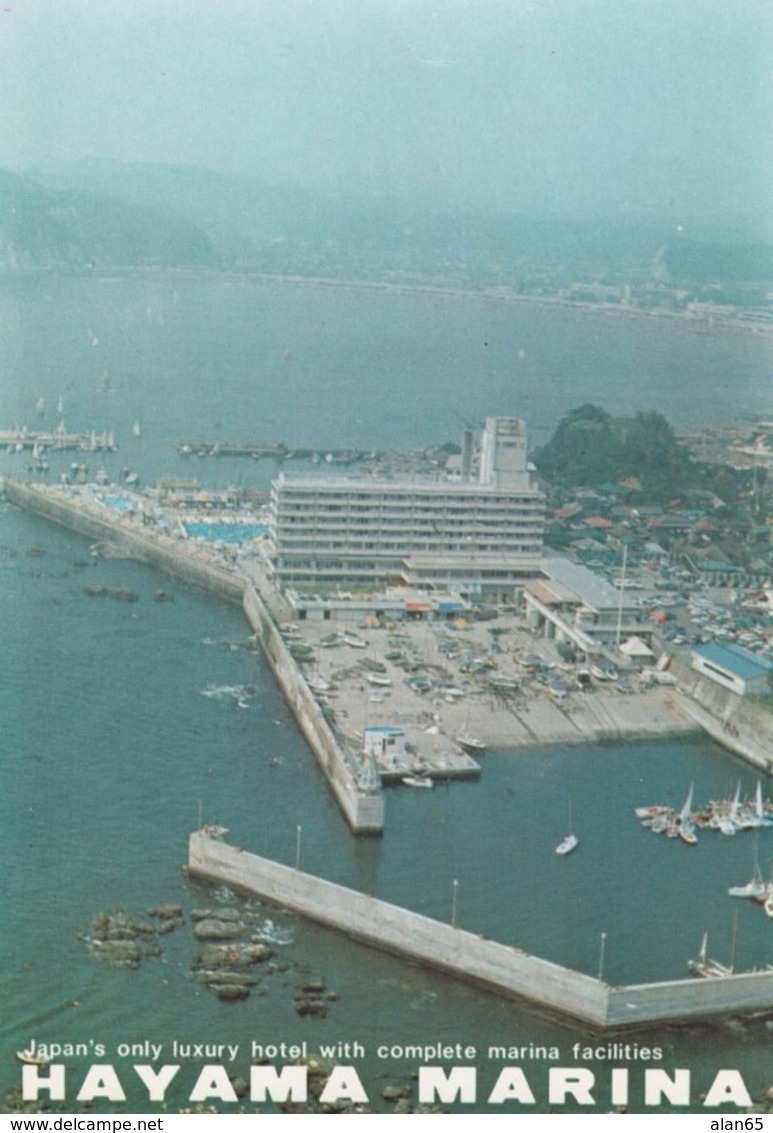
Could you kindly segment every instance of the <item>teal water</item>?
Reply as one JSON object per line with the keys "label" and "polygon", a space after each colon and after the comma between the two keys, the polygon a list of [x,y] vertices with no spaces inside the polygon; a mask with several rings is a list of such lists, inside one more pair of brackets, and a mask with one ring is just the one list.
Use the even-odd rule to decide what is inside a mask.
{"label": "teal water", "polygon": [[[180,901],[186,909],[227,898],[188,881],[182,872],[188,834],[200,815],[229,827],[235,843],[292,864],[301,825],[303,868],[444,920],[450,918],[453,882],[457,882],[459,924],[595,975],[605,932],[604,976],[612,983],[681,977],[706,930],[717,959],[730,959],[733,914],[738,911],[738,966],[772,963],[771,924],[758,907],[724,895],[773,857],[773,831],[727,838],[704,836],[693,849],[650,835],[633,819],[633,807],[654,801],[680,804],[694,781],[697,801],[756,786],[753,773],[707,741],[488,753],[481,781],[423,792],[389,791],[384,840],[353,840],[260,657],[252,652],[240,610],[174,583],[174,603],[151,602],[160,576],[140,564],[110,559],[89,566],[85,540],[6,507],[0,510],[0,614],[5,658],[0,686],[3,766],[0,818],[4,928],[0,945],[0,1091],[19,1083],[14,1051],[30,1042],[102,1042],[125,1081],[128,1111],[151,1109],[116,1048],[121,1042],[229,1042],[241,1045],[236,1070],[246,1071],[250,1042],[361,1042],[366,1052],[355,1060],[376,1109],[383,1084],[402,1080],[416,1062],[377,1058],[376,1045],[457,1041],[478,1046],[481,1081],[491,1086],[498,1067],[487,1056],[488,1044],[555,1044],[563,1065],[573,1065],[571,1046],[588,1035],[431,972],[373,952],[280,911],[253,906],[285,969],[265,975],[261,992],[240,1004],[222,1004],[197,984],[189,968],[196,950],[187,927],[165,939],[163,954],[131,972],[96,962],[81,938],[95,913],[121,906],[136,914],[165,901]],[[298,443],[359,444],[442,439],[455,429],[455,411],[522,413],[517,385],[505,394],[504,362],[478,374],[474,399],[460,378],[471,358],[429,348],[456,321],[498,330],[502,360],[505,313],[476,303],[424,299],[415,311],[411,300],[227,283],[217,286],[153,281],[34,281],[26,334],[15,324],[1,350],[13,379],[4,385],[2,423],[17,418],[38,393],[51,405],[62,395],[68,427],[113,428],[125,438],[114,465],[134,464],[144,479],[189,469],[210,486],[269,475],[270,466],[247,461],[183,461],[170,446],[182,436],[246,435]],[[669,1029],[635,1038],[664,1048],[663,1066],[693,1068],[696,1100],[719,1066],[740,1068],[753,1094],[771,1084],[767,1032],[762,1023],[740,1027]],[[763,344],[737,337],[720,343],[728,368],[707,399],[720,415],[732,353],[744,360],[749,404],[764,405]],[[382,383],[360,391],[359,378],[373,366],[400,375],[415,365],[426,366],[428,398],[417,421]],[[312,973],[338,993],[325,1020],[297,1017],[293,990]],[[585,336],[599,356],[622,334],[619,326],[567,317],[566,341]],[[287,390],[268,383],[269,362],[295,368],[317,400],[288,407]],[[662,343],[636,323],[625,357],[665,367]],[[581,847],[568,859],[555,858],[570,799]],[[82,593],[86,584],[133,588],[141,599],[132,605]],[[532,352],[565,351],[523,318],[509,344],[530,331]],[[239,686],[252,689],[246,710],[202,691]],[[526,1071],[543,1109],[547,1063],[537,1060]],[[194,1072],[188,1066],[170,1095],[170,1109],[184,1104]],[[449,398],[439,393],[452,356],[458,377]],[[563,400],[578,402],[571,374],[562,369]],[[254,333],[274,342],[267,358],[254,350]],[[628,396],[608,379],[609,409]],[[21,300],[5,291],[0,309],[22,311]],[[2,454],[2,472],[17,471],[20,457]],[[92,1058],[68,1061],[75,1081]],[[597,1109],[609,1107],[601,1069]],[[420,364],[409,352],[409,311]],[[131,422],[142,418],[142,438],[130,440]],[[109,368],[91,357],[110,347]],[[164,322],[152,317],[164,297]]]}

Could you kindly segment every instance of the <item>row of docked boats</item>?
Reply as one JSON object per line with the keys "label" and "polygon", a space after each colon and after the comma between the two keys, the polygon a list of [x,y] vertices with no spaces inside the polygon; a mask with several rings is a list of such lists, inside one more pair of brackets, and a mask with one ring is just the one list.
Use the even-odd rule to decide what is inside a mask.
{"label": "row of docked boats", "polygon": [[738,832],[773,825],[773,808],[768,801],[763,802],[761,785],[758,780],[755,798],[741,803],[739,783],[733,798],[718,801],[710,800],[703,809],[693,810],[693,786],[681,810],[662,805],[654,805],[636,808],[635,813],[641,824],[653,832],[680,839],[689,845],[697,843],[697,829],[715,830],[727,836],[734,835]]}

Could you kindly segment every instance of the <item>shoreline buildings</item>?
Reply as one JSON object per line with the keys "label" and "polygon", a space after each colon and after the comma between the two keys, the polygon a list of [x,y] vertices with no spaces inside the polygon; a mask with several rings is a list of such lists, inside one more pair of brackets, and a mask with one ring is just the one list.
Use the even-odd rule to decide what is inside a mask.
{"label": "shoreline buildings", "polygon": [[322,474],[291,478],[282,473],[272,484],[269,523],[272,579],[280,586],[315,590],[399,586],[454,592],[468,598],[512,603],[529,580],[539,578],[546,503],[527,460],[527,429],[521,419],[492,417],[485,420],[476,455],[471,433],[465,433],[458,477],[356,478]]}

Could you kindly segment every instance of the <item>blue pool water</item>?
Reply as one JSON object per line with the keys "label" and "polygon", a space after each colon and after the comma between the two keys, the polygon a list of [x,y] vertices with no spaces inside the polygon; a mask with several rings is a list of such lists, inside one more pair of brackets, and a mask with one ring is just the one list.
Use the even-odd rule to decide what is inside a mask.
{"label": "blue pool water", "polygon": [[265,524],[236,523],[194,523],[186,522],[184,526],[187,533],[191,536],[217,542],[237,544],[261,537],[267,533],[267,528]]}

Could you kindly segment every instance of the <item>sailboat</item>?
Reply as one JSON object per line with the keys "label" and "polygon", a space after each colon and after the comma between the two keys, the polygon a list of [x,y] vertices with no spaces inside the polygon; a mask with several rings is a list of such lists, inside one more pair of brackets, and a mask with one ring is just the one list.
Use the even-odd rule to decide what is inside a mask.
{"label": "sailboat", "polygon": [[486,751],[486,743],[480,738],[469,733],[469,710],[465,720],[464,730],[456,736],[456,741],[463,750],[469,753],[481,755]]}
{"label": "sailboat", "polygon": [[759,834],[755,831],[754,871],[752,877],[745,885],[733,886],[727,890],[729,896],[739,898],[751,898],[764,904],[769,894],[773,894],[773,881],[769,884],[763,879],[759,858]]}
{"label": "sailboat", "polygon": [[678,836],[688,845],[693,845],[697,843],[697,837],[695,833],[695,829],[691,819],[693,796],[693,784],[691,784],[690,790],[688,796],[676,822]]}
{"label": "sailboat", "polygon": [[141,434],[141,427],[138,420],[133,423],[131,433],[132,431],[132,437],[136,439],[140,438]]}
{"label": "sailboat", "polygon": [[688,967],[692,974],[704,978],[719,978],[728,976],[732,974],[732,968],[726,966],[717,961],[707,958],[707,933],[704,934],[697,959],[688,961]]}
{"label": "sailboat", "polygon": [[741,898],[751,898],[757,900],[765,900],[768,893],[768,885],[762,877],[759,866],[757,864],[755,874],[749,882],[742,886],[737,886],[728,888],[728,895]]}
{"label": "sailboat", "polygon": [[729,967],[707,956],[707,946],[708,934],[704,933],[699,953],[697,959],[688,961],[688,967],[691,973],[702,978],[722,978],[730,976],[734,973],[738,920],[737,914],[733,921],[733,930],[731,960]]}
{"label": "sailboat", "polygon": [[559,856],[564,856],[570,853],[576,848],[579,843],[577,836],[572,831],[572,808],[570,800],[569,807],[569,831],[562,841],[556,846],[555,851]]}

